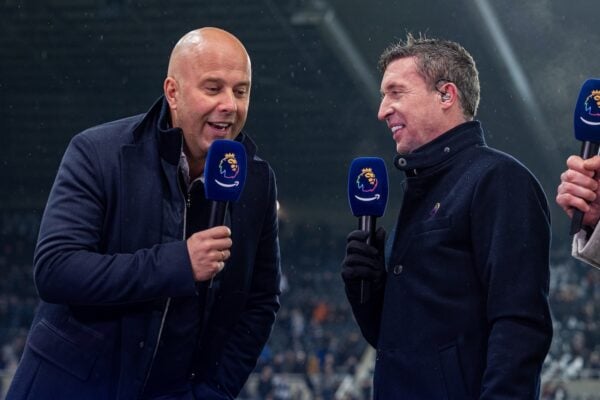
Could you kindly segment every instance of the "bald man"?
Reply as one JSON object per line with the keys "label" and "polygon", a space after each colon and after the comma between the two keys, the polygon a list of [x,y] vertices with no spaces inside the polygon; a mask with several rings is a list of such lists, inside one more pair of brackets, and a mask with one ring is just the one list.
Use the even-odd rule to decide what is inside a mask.
{"label": "bald man", "polygon": [[[238,395],[270,334],[279,305],[280,272],[275,179],[270,165],[256,156],[256,145],[242,130],[247,117],[251,85],[251,63],[243,44],[231,34],[218,28],[205,28],[186,33],[172,50],[163,94],[147,113],[93,127],[72,138],[60,166],[41,223],[39,239],[34,256],[34,279],[41,301],[33,322],[24,352],[8,394],[8,399],[231,399]],[[209,202],[204,198],[203,171],[208,148],[215,139],[239,140],[248,154],[247,179],[241,199],[227,209],[225,226],[208,228]]]}

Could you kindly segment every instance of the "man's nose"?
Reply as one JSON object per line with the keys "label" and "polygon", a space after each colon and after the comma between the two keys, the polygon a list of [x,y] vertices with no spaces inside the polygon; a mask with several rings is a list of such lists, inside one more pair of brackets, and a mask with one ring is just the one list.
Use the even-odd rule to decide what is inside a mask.
{"label": "man's nose", "polygon": [[381,101],[377,116],[379,120],[384,121],[392,112],[391,107],[390,107],[386,97],[383,97]]}
{"label": "man's nose", "polygon": [[235,94],[231,91],[223,91],[223,92],[220,99],[219,110],[224,112],[231,113],[235,112],[237,109],[237,104]]}

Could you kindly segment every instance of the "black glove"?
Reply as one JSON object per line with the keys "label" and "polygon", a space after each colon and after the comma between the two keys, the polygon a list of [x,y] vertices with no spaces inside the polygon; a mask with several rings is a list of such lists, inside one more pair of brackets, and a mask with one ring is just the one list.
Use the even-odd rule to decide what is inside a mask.
{"label": "black glove", "polygon": [[371,287],[379,289],[385,281],[385,275],[386,277],[384,250],[386,233],[384,227],[379,227],[374,236],[372,245],[366,242],[370,232],[359,230],[352,231],[348,236],[347,240],[346,255],[342,263],[342,270],[341,274],[344,281],[347,286],[354,286],[361,281],[365,281],[371,283]]}

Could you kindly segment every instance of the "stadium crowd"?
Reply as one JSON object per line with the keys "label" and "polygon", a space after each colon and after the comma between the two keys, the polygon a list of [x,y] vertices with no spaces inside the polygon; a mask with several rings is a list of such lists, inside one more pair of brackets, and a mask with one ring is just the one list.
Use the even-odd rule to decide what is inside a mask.
{"label": "stadium crowd", "polygon": [[[361,336],[345,297],[339,271],[344,242],[331,233],[324,225],[299,225],[294,227],[283,225],[281,241],[284,278],[282,282],[281,309],[272,335],[260,358],[257,366],[240,397],[247,400],[262,399],[278,400],[295,399],[335,399],[356,400],[370,398],[370,378],[369,347]],[[550,297],[554,323],[554,339],[544,366],[542,400],[574,399],[587,400],[600,397],[583,397],[569,392],[572,383],[583,380],[591,381],[600,380],[600,327],[598,306],[600,302],[600,271],[584,265],[570,257],[568,245],[552,255]],[[6,210],[0,212],[0,334],[0,400],[5,391],[20,357],[38,299],[32,279],[32,256],[39,225],[40,214],[36,211]],[[365,369],[368,375],[361,374]]]}

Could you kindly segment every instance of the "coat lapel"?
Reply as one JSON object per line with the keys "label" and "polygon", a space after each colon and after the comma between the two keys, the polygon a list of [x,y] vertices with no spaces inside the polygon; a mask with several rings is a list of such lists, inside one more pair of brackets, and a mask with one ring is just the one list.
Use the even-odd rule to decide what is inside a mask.
{"label": "coat lapel", "polygon": [[123,146],[121,152],[121,172],[119,192],[120,192],[121,213],[120,217],[122,229],[121,240],[121,250],[126,251],[134,251],[139,248],[150,247],[155,244],[162,242],[162,198],[161,177],[157,176],[163,168],[156,168],[155,162],[160,162],[156,156],[149,160],[149,155],[157,152],[147,152],[142,142],[141,144]]}

